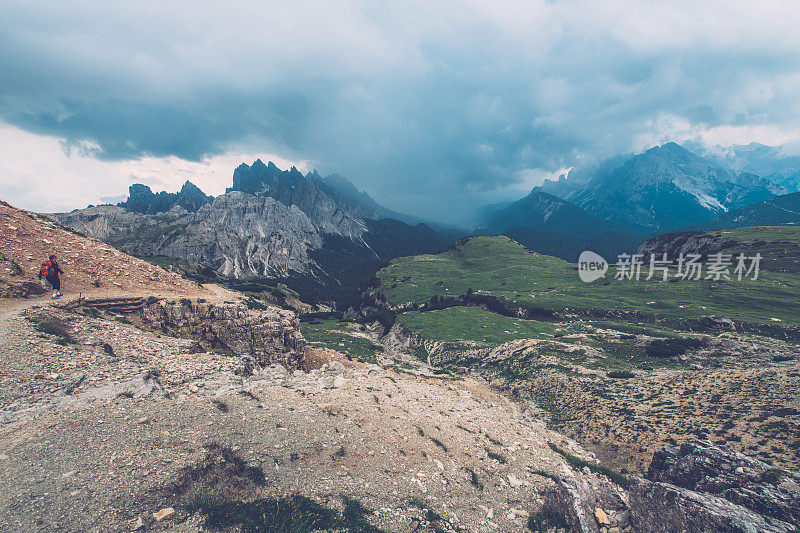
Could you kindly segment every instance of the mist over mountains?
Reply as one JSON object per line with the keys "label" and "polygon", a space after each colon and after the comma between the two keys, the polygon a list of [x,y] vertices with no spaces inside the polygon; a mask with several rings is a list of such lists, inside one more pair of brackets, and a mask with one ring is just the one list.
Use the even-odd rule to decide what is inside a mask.
{"label": "mist over mountains", "polygon": [[[755,225],[792,225],[800,223],[799,193],[791,194],[795,159],[778,157],[779,153],[762,146],[727,151],[720,157],[701,156],[677,144],[668,143],[635,155],[614,157],[593,166],[575,169],[555,180],[547,180],[518,201],[482,207],[471,232],[426,221],[387,209],[339,174],[321,176],[316,170],[304,174],[294,167],[284,171],[272,162],[241,163],[234,171],[231,187],[214,199],[187,180],[179,192],[154,192],[144,184],[131,184],[128,199],[116,206],[101,206],[55,215],[59,222],[139,256],[173,258],[194,266],[192,272],[232,279],[261,279],[284,280],[311,301],[343,302],[386,261],[396,257],[441,251],[454,241],[470,233],[487,235],[504,234],[534,251],[574,262],[581,251],[591,249],[606,257],[633,252],[651,236],[682,229],[717,229]],[[766,178],[747,169],[764,171]]]}
{"label": "mist over mountains", "polygon": [[[635,155],[613,157],[594,165],[575,169],[555,180],[546,180],[526,197],[514,203],[483,208],[475,231],[484,234],[502,233],[534,250],[574,261],[582,250],[591,249],[609,258],[634,249],[649,236],[683,228],[712,229],[750,225],[789,225],[800,223],[800,211],[795,208],[796,201],[790,193],[798,189],[794,181],[796,158],[782,157],[779,150],[761,145],[719,151],[724,157],[701,156],[675,143],[670,142]],[[755,170],[763,172],[767,177],[756,174]]]}

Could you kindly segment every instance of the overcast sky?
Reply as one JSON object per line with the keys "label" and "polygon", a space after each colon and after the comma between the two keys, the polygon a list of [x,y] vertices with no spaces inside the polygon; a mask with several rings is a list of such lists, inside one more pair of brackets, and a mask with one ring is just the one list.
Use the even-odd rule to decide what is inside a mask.
{"label": "overcast sky", "polygon": [[188,177],[212,195],[224,192],[237,163],[259,157],[306,170],[343,174],[390,208],[456,221],[467,206],[521,196],[545,177],[602,157],[641,149],[670,140],[695,140],[708,145],[759,142],[796,148],[800,141],[800,3],[794,0],[649,2],[624,1],[487,1],[363,2],[336,0],[313,2],[226,1],[48,2],[0,0],[0,198],[22,207],[43,211],[71,209],[123,194],[135,180],[160,189],[176,190]]}

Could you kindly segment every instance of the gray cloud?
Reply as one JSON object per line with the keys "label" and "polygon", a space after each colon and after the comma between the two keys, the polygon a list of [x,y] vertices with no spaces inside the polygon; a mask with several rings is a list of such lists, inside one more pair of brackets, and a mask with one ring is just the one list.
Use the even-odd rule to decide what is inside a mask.
{"label": "gray cloud", "polygon": [[[28,131],[61,137],[67,146],[93,144],[95,157],[111,161],[170,155],[193,161],[230,150],[270,152],[315,163],[323,172],[340,172],[392,207],[427,215],[444,215],[455,221],[462,206],[515,194],[532,184],[526,179],[609,155],[642,148],[643,139],[671,138],[712,128],[770,125],[772,131],[792,130],[800,117],[800,70],[797,4],[793,2],[731,2],[650,4],[618,0],[606,2],[454,2],[374,4],[342,0],[293,4],[240,1],[202,5],[195,2],[140,2],[130,7],[73,1],[45,5],[0,0],[0,120]],[[665,117],[678,117],[692,126],[679,132],[665,128]]]}

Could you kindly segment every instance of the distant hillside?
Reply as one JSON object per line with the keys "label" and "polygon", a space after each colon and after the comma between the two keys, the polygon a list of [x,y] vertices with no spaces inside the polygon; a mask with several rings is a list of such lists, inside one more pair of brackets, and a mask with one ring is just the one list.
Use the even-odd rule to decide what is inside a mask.
{"label": "distant hillside", "polygon": [[760,253],[762,257],[760,269],[776,272],[800,273],[800,227],[745,227],[741,228],[703,232],[697,231],[670,233],[657,236],[642,244],[637,253],[643,254],[648,257],[652,254],[660,255],[667,252],[669,258],[675,260],[682,254],[699,254],[706,258],[713,253],[731,254],[734,258],[739,254],[750,256]]}
{"label": "distant hillside", "polygon": [[534,189],[528,196],[508,206],[487,214],[484,229],[490,233],[499,234],[515,228],[525,228],[538,231],[548,231],[568,235],[586,238],[593,238],[609,231],[622,231],[627,229],[620,224],[612,222],[591,214],[574,204],[550,194]]}
{"label": "distant hillside", "polygon": [[623,313],[636,313],[640,320],[646,317],[689,320],[711,315],[725,316],[737,321],[771,324],[776,317],[788,324],[798,324],[800,320],[800,306],[795,305],[800,290],[800,275],[765,272],[756,280],[728,281],[699,280],[695,281],[675,279],[664,281],[658,276],[648,281],[645,273],[640,280],[614,279],[615,267],[611,266],[605,277],[592,283],[582,282],[574,265],[553,257],[534,253],[504,236],[465,238],[441,254],[397,258],[377,273],[377,285],[369,289],[398,310],[430,302],[437,303],[452,297],[454,305],[483,305],[515,316],[532,318],[549,316],[553,313],[577,314],[582,313],[588,316],[617,316]]}
{"label": "distant hillside", "polygon": [[610,231],[601,234],[593,238],[582,238],[558,233],[543,231],[538,231],[526,228],[516,228],[503,232],[503,234],[533,251],[546,255],[554,256],[569,262],[577,262],[579,255],[587,249],[611,260],[624,253],[633,253],[645,239],[645,237],[626,232]]}
{"label": "distant hillside", "polygon": [[565,178],[555,182],[547,180],[540,190],[556,194],[599,217],[631,227],[645,228],[650,233],[709,221],[727,211],[752,203],[763,201],[786,192],[784,188],[753,173],[733,171],[713,161],[697,155],[674,143],[668,143],[627,158],[617,157],[591,168],[574,170]]}
{"label": "distant hillside", "polygon": [[621,224],[612,222],[591,214],[572,203],[535,188],[527,197],[508,205],[502,204],[493,210],[488,206],[483,209],[483,224],[476,232],[480,234],[500,234],[508,236],[531,250],[575,262],[580,253],[585,250],[592,250],[605,256],[614,257],[621,253],[630,253],[645,239]]}

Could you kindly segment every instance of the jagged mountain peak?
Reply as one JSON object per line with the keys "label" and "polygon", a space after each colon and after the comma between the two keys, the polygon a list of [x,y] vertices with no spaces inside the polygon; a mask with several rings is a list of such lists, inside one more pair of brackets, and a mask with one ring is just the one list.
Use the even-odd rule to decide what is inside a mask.
{"label": "jagged mountain peak", "polygon": [[187,180],[183,185],[180,191],[181,194],[193,194],[198,192],[203,193],[201,189],[189,180]]}
{"label": "jagged mountain peak", "polygon": [[675,142],[671,141],[663,144],[659,146],[652,147],[645,152],[652,153],[661,153],[661,152],[673,154],[682,155],[688,157],[698,157],[693,153],[682,146]]}
{"label": "jagged mountain peak", "polygon": [[336,174],[323,177],[315,170],[304,175],[294,165],[288,170],[281,170],[270,161],[266,166],[259,159],[251,165],[241,164],[234,171],[232,187],[226,190],[273,197],[288,206],[295,205],[305,212],[315,223],[335,233],[352,234],[360,234],[363,229],[359,219],[380,219],[380,206],[367,194],[359,190],[348,180]]}
{"label": "jagged mountain peak", "polygon": [[134,212],[145,214],[154,214],[168,211],[174,207],[179,206],[189,212],[195,212],[201,207],[211,202],[214,197],[206,195],[198,186],[187,180],[178,193],[172,193],[161,191],[154,193],[149,186],[139,183],[135,183],[129,186],[129,196],[127,200],[119,204],[119,206]]}

